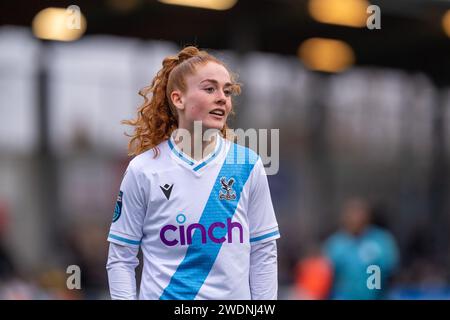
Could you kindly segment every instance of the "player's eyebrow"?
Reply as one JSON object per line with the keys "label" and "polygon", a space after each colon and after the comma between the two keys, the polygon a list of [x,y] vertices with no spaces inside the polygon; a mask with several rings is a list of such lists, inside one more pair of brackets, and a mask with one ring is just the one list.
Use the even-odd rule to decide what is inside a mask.
{"label": "player's eyebrow", "polygon": [[[214,79],[205,79],[201,81],[200,84],[204,82],[211,82],[217,85],[218,83],[218,81]],[[224,87],[232,86],[233,84],[229,82],[228,82],[224,84]]]}

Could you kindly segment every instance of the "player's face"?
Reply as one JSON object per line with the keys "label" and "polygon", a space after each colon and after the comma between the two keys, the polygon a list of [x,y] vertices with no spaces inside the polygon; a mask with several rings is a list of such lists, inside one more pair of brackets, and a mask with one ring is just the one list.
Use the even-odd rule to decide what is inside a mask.
{"label": "player's face", "polygon": [[179,127],[192,130],[194,121],[202,121],[202,125],[204,129],[222,129],[226,122],[228,116],[232,109],[231,97],[232,93],[232,85],[229,73],[225,67],[219,64],[209,61],[206,65],[196,67],[196,73],[185,78],[186,86],[186,91],[181,94],[180,103],[177,107],[179,114]]}

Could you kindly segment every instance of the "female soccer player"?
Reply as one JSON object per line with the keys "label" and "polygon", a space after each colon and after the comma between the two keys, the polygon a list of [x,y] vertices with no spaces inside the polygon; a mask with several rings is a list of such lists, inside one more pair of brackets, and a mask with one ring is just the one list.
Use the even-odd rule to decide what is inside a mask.
{"label": "female soccer player", "polygon": [[[276,240],[279,234],[267,180],[261,158],[252,151],[229,140],[227,117],[232,111],[232,96],[240,93],[240,87],[223,62],[206,52],[193,47],[186,47],[175,56],[166,57],[150,86],[140,91],[145,101],[138,111],[137,119],[123,122],[135,127],[129,144],[130,154],[135,156],[130,162],[121,184],[108,239],[110,243],[107,267],[111,297],[117,299],[265,299],[277,299],[277,255]],[[135,269],[139,263],[137,256],[140,247],[143,254],[143,271],[138,295],[136,288]],[[211,139],[206,139],[194,129],[196,124],[201,124],[201,131],[209,130]],[[195,152],[195,145],[200,145],[201,152]]]}

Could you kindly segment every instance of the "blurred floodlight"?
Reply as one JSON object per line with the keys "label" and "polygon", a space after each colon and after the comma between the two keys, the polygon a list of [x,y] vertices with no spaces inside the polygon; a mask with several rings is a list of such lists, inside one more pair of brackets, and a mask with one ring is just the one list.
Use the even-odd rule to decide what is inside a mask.
{"label": "blurred floodlight", "polygon": [[339,40],[320,38],[312,38],[303,42],[298,49],[298,55],[307,68],[314,70],[328,72],[339,72],[344,70],[351,66],[354,63],[355,59],[354,53],[351,47],[346,43]]}
{"label": "blurred floodlight", "polygon": [[450,10],[448,10],[445,14],[442,19],[442,25],[444,30],[448,37],[449,36],[450,38]]}
{"label": "blurred floodlight", "polygon": [[218,10],[227,10],[233,7],[237,2],[237,0],[158,0],[161,2],[166,4],[175,5],[194,7],[207,9]]}
{"label": "blurred floodlight", "polygon": [[82,14],[78,6],[71,6],[67,8],[46,8],[39,12],[34,18],[32,24],[33,32],[35,36],[41,39],[63,41],[73,41],[79,39],[84,33],[86,29],[86,19]]}
{"label": "blurred floodlight", "polygon": [[310,0],[308,6],[310,15],[316,20],[323,23],[348,26],[351,27],[365,27],[368,16],[366,11],[370,3],[365,0]]}

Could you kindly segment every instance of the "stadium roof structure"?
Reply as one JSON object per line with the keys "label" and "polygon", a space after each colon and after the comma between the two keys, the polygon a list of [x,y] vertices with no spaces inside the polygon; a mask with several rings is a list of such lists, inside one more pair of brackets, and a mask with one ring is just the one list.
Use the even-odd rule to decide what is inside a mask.
{"label": "stadium roof structure", "polygon": [[74,4],[78,5],[87,19],[88,25],[86,35],[95,34],[107,34],[145,39],[167,40],[172,41],[180,46],[192,44],[211,49],[230,49],[238,52],[257,51],[277,53],[285,55],[295,55],[301,42],[312,37],[323,37],[343,40],[351,46],[355,53],[357,65],[387,67],[426,73],[439,86],[447,86],[450,82],[450,36],[447,36],[442,27],[442,18],[450,7],[450,0],[370,0],[370,4],[379,5],[381,12],[381,29],[356,28],[320,23],[313,19],[308,11],[309,0],[238,0],[230,10],[220,11],[168,5],[156,0],[80,0],[38,1],[17,0],[0,2],[1,24],[30,26],[33,18],[40,10],[51,6],[64,8]]}

